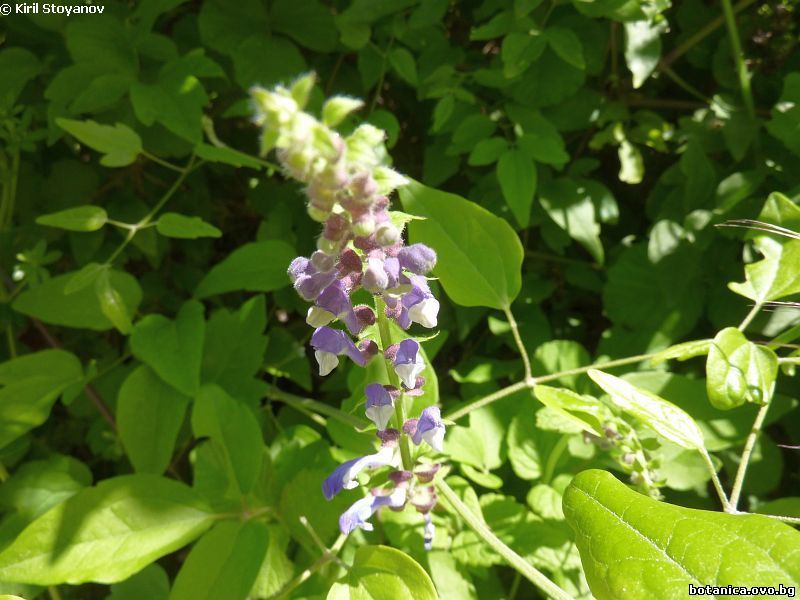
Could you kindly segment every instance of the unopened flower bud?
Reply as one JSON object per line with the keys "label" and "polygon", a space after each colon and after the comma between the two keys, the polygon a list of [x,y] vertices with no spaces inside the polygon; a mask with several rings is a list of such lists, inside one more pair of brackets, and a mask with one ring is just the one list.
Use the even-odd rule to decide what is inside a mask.
{"label": "unopened flower bud", "polygon": [[414,470],[414,474],[420,483],[430,483],[434,478],[436,474],[439,470],[441,466],[438,462],[433,464],[427,464],[420,467]]}
{"label": "unopened flower bud", "polygon": [[335,265],[335,257],[320,251],[315,251],[311,256],[311,262],[318,272],[326,273],[333,269]]}
{"label": "unopened flower bud", "polygon": [[381,246],[393,246],[400,238],[400,231],[390,222],[384,222],[377,227],[375,232],[376,240]]}
{"label": "unopened flower bud", "polygon": [[435,251],[423,244],[417,243],[399,250],[398,258],[402,267],[407,270],[418,275],[425,275],[435,266],[437,258]]}
{"label": "unopened flower bud", "polygon": [[362,273],[362,262],[360,256],[353,250],[349,248],[343,250],[339,258],[339,269],[340,275],[345,275],[352,272]]}
{"label": "unopened flower bud", "polygon": [[366,237],[371,235],[375,230],[375,220],[370,216],[366,216],[353,223],[352,231],[356,237]]}
{"label": "unopened flower bud", "polygon": [[361,284],[364,289],[371,293],[376,294],[381,292],[387,288],[389,281],[388,276],[384,268],[382,259],[376,258],[369,258],[367,267],[364,272]]}
{"label": "unopened flower bud", "polygon": [[317,222],[324,223],[330,216],[330,211],[323,209],[321,209],[310,203],[307,207],[307,213],[311,219]]}

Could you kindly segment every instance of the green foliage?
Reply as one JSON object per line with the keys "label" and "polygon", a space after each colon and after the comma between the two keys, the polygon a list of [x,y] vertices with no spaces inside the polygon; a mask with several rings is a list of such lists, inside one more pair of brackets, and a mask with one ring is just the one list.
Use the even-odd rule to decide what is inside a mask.
{"label": "green foliage", "polygon": [[[755,512],[799,519],[797,384],[800,282],[800,28],[795,0],[748,3],[504,0],[106,1],[102,14],[12,14],[5,18],[0,63],[0,577],[0,597],[132,600],[142,598],[490,598],[513,597],[631,598],[684,596],[689,584],[796,585],[797,535],[773,518],[719,512]],[[325,501],[320,485],[338,464],[376,450],[375,430],[365,425],[364,386],[392,381],[383,360],[357,370],[345,356],[330,377],[318,378],[306,310],[286,272],[292,259],[312,254],[319,229],[275,152],[277,129],[259,139],[248,88],[283,83],[294,101],[345,137],[364,122],[384,130],[390,155],[380,159],[412,182],[390,196],[393,221],[408,241],[429,244],[439,259],[427,282],[439,303],[438,334],[390,326],[390,342],[413,336],[423,344],[425,394],[403,399],[407,416],[438,404],[447,427],[442,455],[412,445],[412,459],[440,461],[432,550],[424,551],[423,517],[412,508],[374,514],[375,529],[337,538],[339,515],[361,496],[351,489]],[[364,489],[384,486],[386,471],[359,474]],[[455,509],[441,491],[443,477],[470,513]],[[380,340],[376,325],[362,337]]]}

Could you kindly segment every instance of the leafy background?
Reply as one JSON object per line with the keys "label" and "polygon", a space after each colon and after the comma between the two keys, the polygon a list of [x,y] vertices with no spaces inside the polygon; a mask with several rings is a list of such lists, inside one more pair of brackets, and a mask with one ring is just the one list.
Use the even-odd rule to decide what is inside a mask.
{"label": "leafy background", "polygon": [[[292,257],[311,253],[318,228],[306,215],[299,189],[259,156],[247,90],[252,84],[273,85],[313,69],[319,77],[311,108],[335,92],[366,99],[366,106],[348,125],[366,120],[386,130],[395,168],[437,191],[406,191],[395,204],[428,219],[411,223],[410,238],[430,240],[450,268],[437,273],[442,333],[423,345],[438,374],[437,400],[457,422],[446,438],[454,491],[501,539],[574,596],[587,595],[594,568],[581,562],[560,499],[573,475],[588,468],[625,469],[523,389],[474,411],[469,404],[523,378],[509,316],[515,316],[536,377],[651,352],[739,324],[755,301],[789,298],[799,290],[792,248],[714,226],[730,219],[758,217],[796,230],[800,219],[791,199],[800,197],[800,62],[797,3],[743,0],[734,6],[745,62],[734,62],[722,6],[701,1],[541,0],[170,1],[107,2],[102,16],[11,15],[0,23],[0,166],[3,194],[0,206],[0,327],[0,461],[3,466],[0,578],[4,591],[30,598],[267,598],[284,591],[295,598],[366,592],[402,573],[426,580],[389,549],[370,551],[365,543],[397,547],[424,567],[442,598],[532,597],[537,592],[457,517],[438,509],[435,550],[423,552],[419,515],[386,513],[374,534],[353,536],[340,550],[341,561],[358,563],[341,582],[342,568],[317,546],[335,544],[337,516],[349,501],[324,501],[320,482],[337,463],[369,449],[371,436],[353,433],[364,376],[342,367],[324,381],[315,375],[306,347],[305,305],[290,287],[284,271]],[[702,361],[632,365],[625,379],[676,403],[697,421],[729,487],[757,408],[708,391]],[[793,378],[783,377],[751,461],[743,496],[745,509],[800,516],[799,454],[777,446],[800,441]],[[718,509],[701,455],[674,444],[648,442],[648,429],[636,426],[658,464],[666,501],[686,507]],[[768,340],[800,323],[798,311],[781,307],[759,313],[749,326],[749,340]],[[760,251],[783,276],[764,284],[750,264],[750,300],[728,288]],[[598,391],[586,374],[566,374],[553,383],[582,394]],[[357,569],[387,571],[386,581],[367,583]],[[485,220],[493,214],[492,228],[475,235],[469,219]],[[48,553],[31,553],[27,540],[44,540]],[[315,574],[300,583],[293,579],[311,564]],[[79,545],[112,531],[120,537]],[[787,196],[766,204],[774,190]]]}

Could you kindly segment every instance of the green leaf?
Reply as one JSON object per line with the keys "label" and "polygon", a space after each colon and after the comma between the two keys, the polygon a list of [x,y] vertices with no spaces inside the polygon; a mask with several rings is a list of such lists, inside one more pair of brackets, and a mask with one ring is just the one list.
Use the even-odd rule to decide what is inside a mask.
{"label": "green leaf", "polygon": [[432,581],[422,567],[406,554],[396,549],[384,546],[360,546],[356,552],[352,567],[346,576],[329,589],[327,600],[362,600],[392,598],[408,598],[412,600],[436,600],[438,597]]}
{"label": "green leaf", "polygon": [[156,222],[156,230],[162,235],[175,238],[190,239],[196,239],[202,237],[208,237],[217,238],[221,236],[223,232],[196,216],[192,217],[171,212],[163,214]]}
{"label": "green leaf", "polygon": [[719,409],[730,409],[745,403],[766,404],[771,399],[778,370],[778,360],[774,351],[769,348],[749,342],[742,332],[733,327],[722,329],[716,336],[709,349],[706,367],[708,397],[712,405]]}
{"label": "green leaf", "polygon": [[[266,36],[262,33],[247,38],[238,43],[233,54],[234,69],[236,81],[245,89],[252,85],[262,85],[267,86],[290,80],[298,74],[306,70],[306,62],[296,45],[289,40],[280,36]],[[263,56],[270,56],[270,60],[263,60]]]}
{"label": "green leaf", "polygon": [[470,166],[484,166],[496,162],[500,156],[504,154],[508,149],[508,142],[504,138],[498,137],[493,137],[482,140],[476,144],[469,156],[467,161]]}
{"label": "green leaf", "polygon": [[196,437],[209,437],[212,450],[225,466],[231,477],[231,484],[235,485],[240,494],[246,494],[252,490],[261,472],[264,450],[263,438],[260,427],[253,413],[247,406],[231,397],[216,385],[210,384],[202,387],[195,401],[192,413],[192,427]]}
{"label": "green leaf", "polygon": [[662,437],[684,448],[705,452],[704,440],[702,432],[691,416],[673,404],[652,393],[637,388],[624,380],[591,368],[587,374],[610,396],[612,403],[626,413],[641,421]]}
{"label": "green leaf", "polygon": [[192,549],[177,576],[169,600],[214,600],[222,598],[233,600],[244,600],[248,595],[257,576],[267,550],[268,530],[264,523],[253,520],[245,521],[227,520],[219,523],[201,538]]}
{"label": "green leaf", "polygon": [[656,67],[661,56],[661,41],[660,36],[667,28],[667,21],[662,19],[657,21],[645,20],[639,20],[625,23],[625,57],[627,65],[633,75],[633,88],[641,87]]}
{"label": "green leaf", "polygon": [[565,417],[585,431],[600,436],[605,436],[603,427],[613,416],[609,409],[598,400],[590,396],[578,394],[570,390],[542,385],[537,385],[534,389],[535,395],[544,405]]}
{"label": "green leaf", "polygon": [[169,465],[176,439],[184,418],[190,399],[162,381],[148,366],[141,365],[129,374],[120,388],[116,411],[118,431],[121,441],[132,464],[137,472],[161,474]]}
{"label": "green leaf", "polygon": [[294,249],[285,242],[274,240],[248,243],[236,249],[221,262],[213,266],[199,284],[195,291],[195,297],[200,299],[232,291],[242,290],[251,291],[273,291],[289,285],[290,281],[286,273],[290,263],[296,255]]}
{"label": "green leaf", "polygon": [[[100,331],[108,330],[114,326],[101,307],[99,298],[94,290],[87,285],[76,291],[70,284],[79,272],[70,272],[49,279],[37,286],[23,291],[13,303],[12,308],[18,312],[51,324]],[[109,271],[109,282],[120,296],[130,314],[135,314],[141,301],[142,293],[137,280],[126,272]],[[66,293],[69,285],[70,293]]]}
{"label": "green leaf", "polygon": [[560,27],[549,27],[545,32],[548,44],[558,56],[566,62],[579,69],[585,69],[586,65],[583,56],[583,49],[579,37],[572,30]]}
{"label": "green leaf", "polygon": [[60,127],[75,137],[82,143],[104,154],[100,161],[103,166],[116,167],[126,166],[134,162],[143,149],[140,137],[134,131],[124,124],[118,123],[114,126],[99,124],[92,120],[80,121],[63,118],[59,118],[55,121]]}
{"label": "green leaf", "polygon": [[530,222],[530,212],[537,184],[537,173],[535,165],[525,153],[518,149],[511,149],[502,154],[497,163],[496,172],[503,196],[516,219],[523,228],[527,227]]}
{"label": "green leaf", "polygon": [[564,513],[576,536],[576,541],[592,594],[599,600],[671,598],[686,597],[689,585],[777,586],[778,581],[787,586],[800,584],[800,563],[795,559],[800,545],[800,533],[785,524],[757,515],[736,515],[683,508],[657,501],[633,491],[605,471],[589,470],[578,474],[564,494]]}
{"label": "green leaf", "polygon": [[27,432],[45,422],[55,401],[69,387],[82,381],[83,374],[80,362],[74,355],[66,351],[53,349],[27,354],[0,364],[0,411],[0,449]]}
{"label": "green leaf", "polygon": [[554,222],[585,248],[598,264],[602,265],[604,261],[604,250],[599,236],[601,228],[597,222],[594,205],[589,189],[578,180],[564,179],[552,180],[541,186],[540,193],[540,200],[542,205]]}
{"label": "green leaf", "polygon": [[116,477],[102,482],[95,487],[80,492],[35,520],[0,555],[0,579],[9,582],[22,582],[40,585],[79,584],[86,582],[113,583],[126,579],[153,561],[182,547],[204,532],[213,521],[213,516],[192,490],[183,484],[156,476],[140,474]]}
{"label": "green leaf", "polygon": [[[215,311],[209,320],[207,325],[202,364],[202,382],[217,383],[233,396],[245,398],[253,388],[253,383],[263,383],[252,378],[263,368],[267,338],[263,333],[266,326],[266,303],[263,294],[246,301],[236,313],[223,308]],[[282,355],[281,360],[286,361],[287,348],[281,344]]]}
{"label": "green leaf", "polygon": [[292,577],[294,573],[294,566],[285,553],[289,542],[289,537],[285,529],[280,525],[267,525],[268,544],[267,551],[250,595],[256,598],[269,598],[276,594]]}
{"label": "green leaf", "polygon": [[112,324],[122,333],[126,335],[130,333],[132,329],[131,314],[129,309],[126,305],[124,297],[119,290],[115,288],[111,280],[110,271],[104,269],[99,271],[94,281],[94,288],[101,311]]}
{"label": "green leaf", "polygon": [[413,242],[423,242],[435,249],[438,255],[438,262],[434,271],[448,295],[453,301],[464,306],[485,306],[502,310],[509,307],[521,289],[520,271],[523,255],[521,243],[509,224],[476,204],[456,195],[442,192],[414,182],[399,191],[401,200],[406,211],[427,218],[423,221],[413,221],[408,225]]}
{"label": "green leaf", "polygon": [[707,355],[711,346],[711,340],[706,339],[702,340],[695,340],[674,345],[669,347],[653,356],[650,360],[654,363],[659,363],[667,360],[674,359],[681,361],[687,360],[694,357]]}
{"label": "green leaf", "polygon": [[89,205],[84,205],[49,214],[43,215],[36,219],[37,224],[74,231],[84,232],[95,231],[102,228],[106,224],[108,216],[105,210],[101,207]]}
{"label": "green leaf", "polygon": [[397,74],[407,83],[413,86],[418,84],[416,64],[413,55],[406,48],[396,47],[389,54],[389,62]]}
{"label": "green leaf", "polygon": [[205,332],[204,309],[199,301],[187,301],[180,309],[174,322],[161,315],[148,315],[136,324],[130,338],[131,349],[134,355],[150,367],[167,383],[185,395],[192,396],[197,392],[200,382],[200,372]]}
{"label": "green leaf", "polygon": [[800,124],[800,73],[794,71],[786,74],[783,81],[783,89],[780,97],[771,112],[771,119],[767,124],[767,129],[769,133],[781,141],[790,150],[796,155],[800,157],[800,139],[797,134]]}
{"label": "green leaf", "polygon": [[92,262],[85,265],[69,279],[64,287],[63,294],[69,295],[85,288],[94,283],[101,274],[110,269],[110,265],[106,263],[101,264]]}
{"label": "green leaf", "polygon": [[39,74],[42,69],[42,65],[38,58],[28,50],[17,46],[0,50],[0,78],[3,82],[4,90],[4,99],[13,105],[28,82]]}
{"label": "green leaf", "polygon": [[306,48],[320,52],[332,52],[337,44],[337,35],[333,15],[329,7],[316,0],[305,0],[301,2],[296,2],[292,0],[277,0],[272,3],[270,25],[274,30],[287,35]]}

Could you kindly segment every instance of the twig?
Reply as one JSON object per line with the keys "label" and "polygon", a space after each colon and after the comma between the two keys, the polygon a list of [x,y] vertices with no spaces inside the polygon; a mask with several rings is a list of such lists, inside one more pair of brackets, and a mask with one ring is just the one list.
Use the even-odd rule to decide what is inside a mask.
{"label": "twig", "polygon": [[738,504],[748,466],[753,450],[767,413],[770,406],[769,402],[762,406],[757,414],[751,431],[747,438],[731,492],[728,512],[733,512],[737,511]]}

